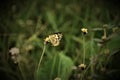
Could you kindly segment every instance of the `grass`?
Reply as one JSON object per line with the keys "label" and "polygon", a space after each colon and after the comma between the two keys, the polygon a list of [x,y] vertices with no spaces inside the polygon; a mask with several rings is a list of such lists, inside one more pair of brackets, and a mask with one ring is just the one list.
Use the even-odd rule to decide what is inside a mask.
{"label": "grass", "polygon": [[[64,0],[58,1],[30,0],[26,0],[23,5],[18,0],[15,5],[11,5],[12,10],[6,10],[11,14],[0,14],[2,15],[0,24],[1,28],[0,39],[0,60],[1,58],[0,65],[1,65],[0,69],[0,73],[3,77],[3,79],[18,80],[24,79],[25,80],[56,80],[58,77],[62,80],[92,80],[90,79],[100,80],[113,79],[110,77],[106,77],[114,74],[109,71],[116,71],[116,75],[119,72],[119,65],[116,64],[118,67],[113,69],[112,62],[114,62],[114,56],[116,55],[120,55],[119,53],[120,45],[119,47],[120,35],[119,37],[120,31],[119,26],[116,24],[120,21],[118,19],[119,15],[111,14],[110,10],[105,6],[101,6],[102,1],[99,3],[93,4],[97,1],[93,0],[89,1],[85,0],[69,0],[63,1]],[[63,36],[60,42],[59,46],[52,46],[52,44],[47,44],[44,51],[44,39],[51,34],[52,34],[57,32],[62,32]],[[8,51],[13,47],[16,47],[20,49],[21,61],[16,64],[11,60],[11,56]],[[84,36],[80,30],[84,27],[88,29],[88,33]],[[78,66],[83,63],[86,65],[85,70],[80,70],[82,69]],[[102,26],[107,24],[106,31]],[[106,39],[101,39],[104,34],[106,35]],[[20,68],[24,72],[20,73]],[[120,59],[116,59],[115,61],[117,61]],[[18,67],[18,64],[22,65]],[[113,80],[117,78],[115,77]]]}

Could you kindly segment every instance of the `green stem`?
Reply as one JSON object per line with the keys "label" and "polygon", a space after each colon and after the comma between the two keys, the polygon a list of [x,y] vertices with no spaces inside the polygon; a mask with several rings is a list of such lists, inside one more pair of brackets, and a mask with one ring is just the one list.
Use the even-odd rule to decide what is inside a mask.
{"label": "green stem", "polygon": [[91,53],[91,60],[90,58],[91,62],[90,60],[91,68],[91,74],[93,75],[94,74],[94,70],[93,59],[94,55],[92,54],[94,54],[93,45],[93,34],[90,35],[92,35],[91,38],[91,44],[90,45],[91,49],[89,50],[91,50],[90,55]]}
{"label": "green stem", "polygon": [[81,75],[80,80],[83,80],[83,73],[81,73]]}
{"label": "green stem", "polygon": [[41,62],[43,58],[44,52],[45,54],[45,48],[46,50],[45,43],[44,45],[41,57],[40,57],[38,65],[37,72],[38,73]]}
{"label": "green stem", "polygon": [[83,40],[83,62],[85,65],[85,41],[84,34],[82,34]]}
{"label": "green stem", "polygon": [[84,74],[85,74],[91,65],[90,63],[86,69],[85,68]]}
{"label": "green stem", "polygon": [[[83,64],[85,64],[85,37],[84,36],[86,35],[82,34],[83,42]],[[84,74],[82,71],[80,80],[83,80]]]}
{"label": "green stem", "polygon": [[20,63],[18,61],[18,66],[20,70],[21,74],[23,78],[23,80],[26,80],[24,73],[22,70]]}

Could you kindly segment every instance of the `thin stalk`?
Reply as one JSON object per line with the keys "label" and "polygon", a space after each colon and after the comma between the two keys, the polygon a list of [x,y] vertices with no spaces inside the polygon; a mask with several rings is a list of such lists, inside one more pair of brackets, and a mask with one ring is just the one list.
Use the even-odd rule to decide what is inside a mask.
{"label": "thin stalk", "polygon": [[22,70],[20,63],[18,61],[18,66],[20,70],[21,74],[23,78],[23,80],[26,80],[24,73]]}
{"label": "thin stalk", "polygon": [[80,80],[83,80],[83,73],[81,73],[81,75]]}
{"label": "thin stalk", "polygon": [[[85,64],[85,37],[84,36],[86,35],[82,34],[83,42],[83,64]],[[83,80],[84,74],[82,71],[80,80]]]}
{"label": "thin stalk", "polygon": [[84,74],[85,74],[91,65],[90,63],[84,72]]}
{"label": "thin stalk", "polygon": [[38,73],[40,66],[41,62],[43,58],[44,52],[45,54],[45,48],[46,50],[45,43],[44,45],[41,57],[40,57],[38,65],[37,72]]}
{"label": "thin stalk", "polygon": [[83,62],[85,65],[85,39],[84,34],[82,34],[83,40]]}
{"label": "thin stalk", "polygon": [[91,58],[91,62],[90,60],[91,68],[91,74],[93,75],[94,74],[94,70],[93,59],[93,55],[94,57],[93,52],[94,54],[93,45],[93,34],[91,34],[91,44],[90,45],[91,49],[90,47],[91,52],[90,50]]}

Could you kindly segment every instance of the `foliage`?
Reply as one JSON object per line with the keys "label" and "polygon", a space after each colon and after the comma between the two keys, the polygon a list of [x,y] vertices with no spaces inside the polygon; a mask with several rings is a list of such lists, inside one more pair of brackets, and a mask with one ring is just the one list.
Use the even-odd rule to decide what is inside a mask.
{"label": "foliage", "polygon": [[[113,79],[114,80],[118,78],[117,73],[120,74],[120,65],[118,65],[119,60],[118,56],[120,55],[120,44],[119,46],[120,38],[120,29],[118,24],[119,22],[119,15],[112,14],[110,10],[105,6],[101,6],[104,2],[97,0],[101,3],[98,3],[94,0],[56,0],[57,1],[51,0],[27,0],[23,1],[23,4],[19,1],[15,1],[15,4],[11,3],[10,7],[13,9],[7,9],[7,13],[1,14],[0,25],[1,27],[0,32],[0,74],[3,78],[0,79],[9,80],[50,80],[55,80],[59,79],[64,80],[92,80],[90,79],[98,80],[102,80]],[[63,36],[58,46],[54,46],[51,44],[45,44],[45,51],[43,51],[44,45],[44,41],[46,37],[57,32],[61,32]],[[9,51],[14,47],[18,48],[20,51],[20,62],[16,63],[11,59],[13,55],[11,55]],[[39,60],[43,52],[44,52],[40,65],[38,72],[37,71]],[[86,28],[88,31],[84,36],[80,28]],[[80,64],[84,64],[84,70],[81,70]],[[116,75],[114,78],[110,75]]]}

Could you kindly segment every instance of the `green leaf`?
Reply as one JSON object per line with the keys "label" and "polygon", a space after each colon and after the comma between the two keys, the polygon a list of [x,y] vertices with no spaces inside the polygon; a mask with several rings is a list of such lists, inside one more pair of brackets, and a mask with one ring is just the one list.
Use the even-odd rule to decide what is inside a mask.
{"label": "green leaf", "polygon": [[59,54],[61,65],[61,76],[62,80],[68,80],[68,78],[71,73],[73,65],[73,61],[71,60],[72,59],[62,53]]}
{"label": "green leaf", "polygon": [[55,54],[51,59],[46,61],[47,62],[43,61],[45,62],[43,66],[41,68],[38,75],[40,76],[38,78],[42,80],[46,80],[50,79],[53,80],[57,77],[60,77],[61,79],[62,80],[68,80],[69,76],[70,75],[72,70],[73,62],[74,61],[70,60],[72,59],[67,56],[62,52],[61,53]]}

